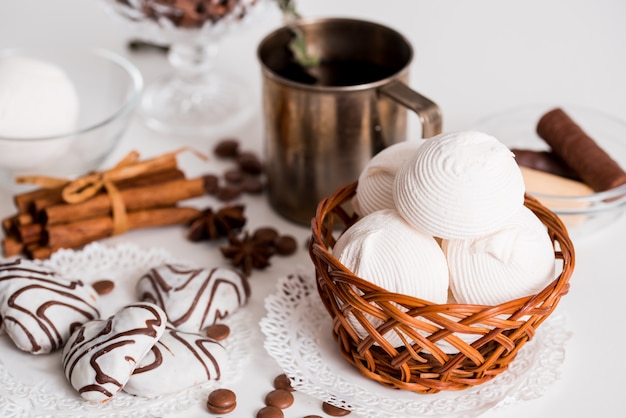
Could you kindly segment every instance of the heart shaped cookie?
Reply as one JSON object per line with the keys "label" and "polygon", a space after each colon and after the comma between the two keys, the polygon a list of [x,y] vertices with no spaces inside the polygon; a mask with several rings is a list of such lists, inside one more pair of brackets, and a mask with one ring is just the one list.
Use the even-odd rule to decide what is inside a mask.
{"label": "heart shaped cookie", "polygon": [[152,398],[157,396],[177,392],[213,380],[219,380],[224,366],[228,360],[228,355],[225,349],[216,341],[198,334],[181,332],[168,328],[150,351],[141,361],[124,387],[125,392],[146,398]]}
{"label": "heart shaped cookie", "polygon": [[88,322],[77,328],[70,337],[63,350],[62,363],[66,378],[83,398],[93,403],[104,403],[120,392],[143,357],[148,353],[164,332],[167,320],[166,316],[162,309],[152,303],[136,303],[127,306],[106,320],[96,320]]}
{"label": "heart shaped cookie", "polygon": [[48,353],[61,348],[69,337],[72,329],[83,323],[101,317],[97,308],[98,296],[94,289],[78,280],[69,280],[62,277],[54,271],[30,261],[19,259],[12,262],[0,264],[0,322],[4,330],[19,349],[36,354]]}
{"label": "heart shaped cookie", "polygon": [[249,284],[246,278],[234,270],[226,268],[215,268],[211,269],[193,268],[178,264],[164,264],[149,271],[138,280],[137,291],[139,300],[155,303],[165,311],[172,327],[184,332],[198,332],[231,314],[241,306],[246,305],[250,292]]}

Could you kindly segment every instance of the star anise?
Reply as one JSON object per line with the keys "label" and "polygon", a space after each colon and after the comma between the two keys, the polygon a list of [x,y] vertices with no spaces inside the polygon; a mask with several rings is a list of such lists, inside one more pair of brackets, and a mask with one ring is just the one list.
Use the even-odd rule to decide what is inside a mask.
{"label": "star anise", "polygon": [[223,255],[231,260],[232,265],[241,269],[243,273],[248,277],[251,273],[253,268],[258,269],[262,269],[270,265],[269,259],[273,254],[272,248],[265,243],[256,240],[246,231],[241,238],[233,234],[229,236],[229,245],[220,248]]}
{"label": "star anise", "polygon": [[190,241],[215,240],[223,237],[227,237],[235,232],[239,231],[246,223],[246,218],[244,215],[244,205],[227,205],[215,212],[210,208],[205,209],[200,216],[193,221],[190,225],[187,237]]}

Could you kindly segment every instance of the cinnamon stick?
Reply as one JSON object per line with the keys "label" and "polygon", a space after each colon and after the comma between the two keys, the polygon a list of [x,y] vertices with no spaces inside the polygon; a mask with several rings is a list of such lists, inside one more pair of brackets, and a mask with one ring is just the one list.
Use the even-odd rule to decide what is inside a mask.
{"label": "cinnamon stick", "polygon": [[16,220],[17,216],[18,215],[13,215],[2,219],[2,228],[6,236],[7,236],[11,234],[13,230],[14,221]]}
{"label": "cinnamon stick", "polygon": [[2,249],[4,257],[12,257],[18,255],[22,252],[24,248],[24,244],[19,241],[16,237],[12,236],[8,236],[2,239]]}
{"label": "cinnamon stick", "polygon": [[[147,170],[131,178],[113,179],[114,184],[120,188],[129,187],[133,185],[148,184],[164,181],[168,179],[184,178],[184,173],[177,168],[177,162],[174,156],[168,156],[170,157],[158,159],[157,162],[146,166]],[[64,186],[52,188],[41,188],[15,195],[13,200],[19,212],[24,213],[29,212],[36,213],[44,207],[54,204],[63,202],[62,193]],[[69,184],[69,179],[65,185]],[[34,208],[35,201],[37,203]]]}
{"label": "cinnamon stick", "polygon": [[[118,189],[122,190],[134,187],[146,186],[179,179],[184,179],[185,175],[181,170],[177,169],[166,169],[168,170],[150,173],[131,179],[124,179],[114,183]],[[31,204],[30,209],[35,216],[40,216],[41,212],[47,208],[56,205],[65,204],[60,192],[53,196],[49,196],[35,199]],[[94,197],[107,195],[105,191],[102,191]]]}
{"label": "cinnamon stick", "polygon": [[[52,247],[75,248],[89,242],[111,236],[113,231],[113,219],[109,216],[101,216],[101,217],[86,219],[68,223],[47,226],[44,235],[45,246]],[[187,224],[200,215],[203,211],[189,207],[169,207],[143,210],[127,213],[128,230],[135,229],[180,224]]]}
{"label": "cinnamon stick", "polygon": [[[140,187],[134,187],[120,190],[120,195],[127,211],[135,211],[145,209],[172,205],[182,200],[204,195],[204,183],[202,178],[170,181],[163,183]],[[55,205],[44,208],[41,214],[41,220],[48,225],[52,225],[86,219],[111,215],[111,200],[107,194],[99,194],[81,203]]]}
{"label": "cinnamon stick", "polygon": [[44,228],[41,223],[33,223],[29,224],[21,225],[16,226],[17,235],[20,241],[25,244],[37,243],[41,241]]}
{"label": "cinnamon stick", "polygon": [[586,184],[596,191],[604,191],[626,183],[626,172],[588,135],[571,119],[569,115],[560,108],[556,108],[544,114],[538,122],[536,130],[539,136],[545,140],[556,154],[570,167],[575,171]]}
{"label": "cinnamon stick", "polygon": [[57,201],[59,201],[61,194],[61,187],[47,189],[41,188],[15,195],[13,199],[14,203],[17,208],[19,213],[25,213],[30,212],[31,205],[35,200],[40,199],[49,199],[58,196]]}

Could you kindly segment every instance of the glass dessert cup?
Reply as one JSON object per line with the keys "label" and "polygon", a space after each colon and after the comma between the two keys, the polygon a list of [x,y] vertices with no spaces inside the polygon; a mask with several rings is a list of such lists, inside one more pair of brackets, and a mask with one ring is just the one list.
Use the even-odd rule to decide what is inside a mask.
{"label": "glass dessert cup", "polygon": [[225,74],[215,71],[215,62],[221,39],[231,31],[243,27],[265,0],[249,0],[207,1],[201,2],[190,0],[165,1],[161,0],[105,0],[112,11],[134,25],[138,37],[148,42],[168,46],[168,59],[173,71],[146,87],[139,112],[149,127],[163,133],[188,135],[205,134],[228,129],[244,122],[253,113],[246,84],[231,74]]}

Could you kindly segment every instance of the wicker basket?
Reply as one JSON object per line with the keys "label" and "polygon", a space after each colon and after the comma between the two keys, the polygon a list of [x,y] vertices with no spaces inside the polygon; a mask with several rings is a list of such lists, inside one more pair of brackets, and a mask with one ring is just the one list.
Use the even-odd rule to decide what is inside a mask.
{"label": "wicker basket", "polygon": [[[530,196],[526,196],[525,205],[534,212],[546,226],[553,243],[559,271],[558,277],[538,294],[494,306],[458,304],[435,304],[409,296],[389,292],[356,276],[338,261],[330,251],[341,232],[356,222],[359,218],[346,208],[356,189],[355,183],[339,189],[332,195],[321,201],[312,224],[312,236],[309,246],[310,255],[315,265],[317,285],[320,297],[333,320],[332,332],[343,357],[367,377],[391,387],[421,393],[436,393],[443,390],[461,390],[484,383],[506,370],[522,346],[533,337],[538,326],[552,313],[562,296],[567,293],[575,259],[572,243],[564,226],[558,217]],[[388,332],[397,333],[405,339],[404,347],[394,348],[382,335]],[[352,325],[356,319],[367,330],[368,338],[360,338]],[[458,353],[445,354],[441,344],[452,344]],[[373,317],[377,318],[376,327],[367,320]],[[474,342],[465,342],[469,334]]]}

